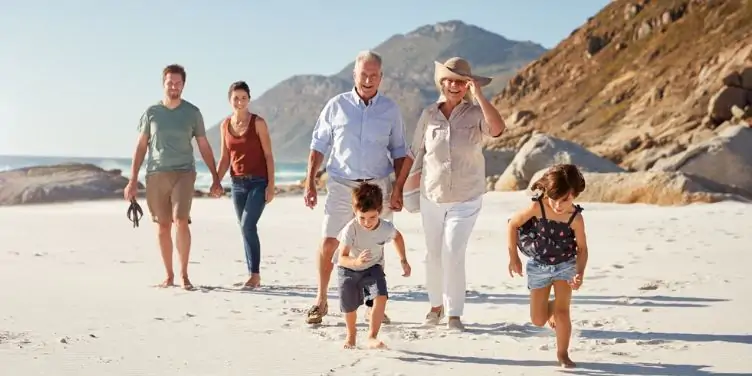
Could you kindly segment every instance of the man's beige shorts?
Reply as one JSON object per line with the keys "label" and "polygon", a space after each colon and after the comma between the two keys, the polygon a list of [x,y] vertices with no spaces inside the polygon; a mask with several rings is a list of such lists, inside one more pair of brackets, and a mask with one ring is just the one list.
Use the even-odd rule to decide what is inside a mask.
{"label": "man's beige shorts", "polygon": [[[322,226],[322,235],[326,238],[337,238],[339,234],[348,222],[354,218],[354,214],[352,204],[352,189],[362,184],[358,182],[329,177],[326,184],[327,188],[327,192],[324,209],[324,220]],[[388,220],[392,220],[393,214],[389,208],[392,191],[392,185],[390,177],[379,179],[375,179],[368,182],[379,186],[382,190],[384,203],[381,218]]]}
{"label": "man's beige shorts", "polygon": [[196,178],[196,171],[166,171],[152,173],[146,176],[146,195],[147,205],[152,217],[152,220],[157,223],[171,223],[174,219],[190,221],[190,215],[194,191],[194,185]]}

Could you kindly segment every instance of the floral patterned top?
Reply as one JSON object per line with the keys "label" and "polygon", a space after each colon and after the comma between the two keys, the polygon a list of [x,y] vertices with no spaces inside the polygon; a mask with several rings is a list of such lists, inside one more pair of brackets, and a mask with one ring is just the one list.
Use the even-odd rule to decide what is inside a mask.
{"label": "floral patterned top", "polygon": [[520,227],[518,231],[518,241],[517,245],[519,249],[523,254],[532,259],[543,264],[553,265],[572,260],[576,257],[577,251],[577,245],[574,232],[570,225],[578,213],[584,209],[580,206],[575,204],[575,211],[566,223],[558,221],[547,219],[541,196],[533,197],[533,201],[537,201],[541,208],[542,218],[533,217]]}

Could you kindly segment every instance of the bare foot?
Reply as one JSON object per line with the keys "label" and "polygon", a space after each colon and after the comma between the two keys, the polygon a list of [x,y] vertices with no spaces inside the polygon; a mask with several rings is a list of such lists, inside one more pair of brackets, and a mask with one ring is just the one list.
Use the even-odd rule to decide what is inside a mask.
{"label": "bare foot", "polygon": [[249,279],[245,284],[244,287],[255,288],[260,286],[260,274],[256,273],[253,273]]}
{"label": "bare foot", "polygon": [[183,276],[185,277],[182,277],[182,285],[183,289],[188,290],[192,290],[194,287],[187,276]]}
{"label": "bare foot", "polygon": [[174,285],[174,277],[170,277],[168,276],[163,282],[158,285],[158,287],[162,288],[173,287]]}
{"label": "bare foot", "polygon": [[385,344],[381,341],[376,338],[369,338],[368,343],[368,348],[371,349],[385,349],[387,348]]}
{"label": "bare foot", "polygon": [[343,347],[345,349],[355,349],[356,347],[356,342],[355,338],[353,338],[347,337]]}
{"label": "bare foot", "polygon": [[572,368],[576,367],[576,365],[569,357],[567,352],[563,352],[565,353],[561,353],[557,354],[558,361],[560,366],[564,368]]}

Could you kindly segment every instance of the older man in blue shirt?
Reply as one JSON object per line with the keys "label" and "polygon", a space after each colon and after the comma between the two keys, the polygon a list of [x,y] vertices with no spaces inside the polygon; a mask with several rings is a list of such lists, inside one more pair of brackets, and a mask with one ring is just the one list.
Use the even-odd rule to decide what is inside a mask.
{"label": "older man in blue shirt", "polygon": [[321,323],[322,319],[328,312],[327,291],[333,267],[332,259],[339,244],[337,237],[344,226],[354,217],[351,198],[351,189],[363,182],[368,181],[381,187],[385,198],[383,218],[392,219],[392,210],[399,211],[402,207],[402,188],[406,179],[400,179],[391,184],[390,174],[394,172],[398,178],[407,153],[404,125],[399,107],[394,101],[380,94],[378,90],[382,77],[382,58],[374,51],[363,51],[356,57],[353,76],[355,83],[353,90],[338,95],[329,100],[321,112],[313,131],[304,198],[307,206],[312,209],[317,203],[316,175],[326,154],[331,153],[326,168],[328,174],[324,221],[322,227],[323,238],[319,251],[319,282],[316,303],[309,309],[306,321],[310,324]]}

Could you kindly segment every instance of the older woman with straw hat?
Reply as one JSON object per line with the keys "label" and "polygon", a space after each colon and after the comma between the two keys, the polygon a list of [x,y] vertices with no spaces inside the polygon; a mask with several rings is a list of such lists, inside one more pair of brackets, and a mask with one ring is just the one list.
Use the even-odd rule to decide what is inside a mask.
{"label": "older woman with straw hat", "polygon": [[[462,58],[454,57],[443,63],[435,62],[435,82],[440,95],[438,101],[424,109],[418,121],[408,158],[400,176],[405,185],[405,207],[408,211],[421,213],[427,250],[426,259],[426,283],[431,309],[426,318],[426,325],[438,325],[444,316],[448,316],[447,329],[464,330],[461,320],[464,308],[466,283],[465,270],[465,253],[470,236],[481,208],[482,196],[485,192],[485,162],[481,146],[482,136],[499,137],[505,129],[505,123],[499,113],[482,93],[481,87],[491,83],[491,78],[473,75],[469,63]],[[411,203],[409,197],[411,189],[420,201]]]}

